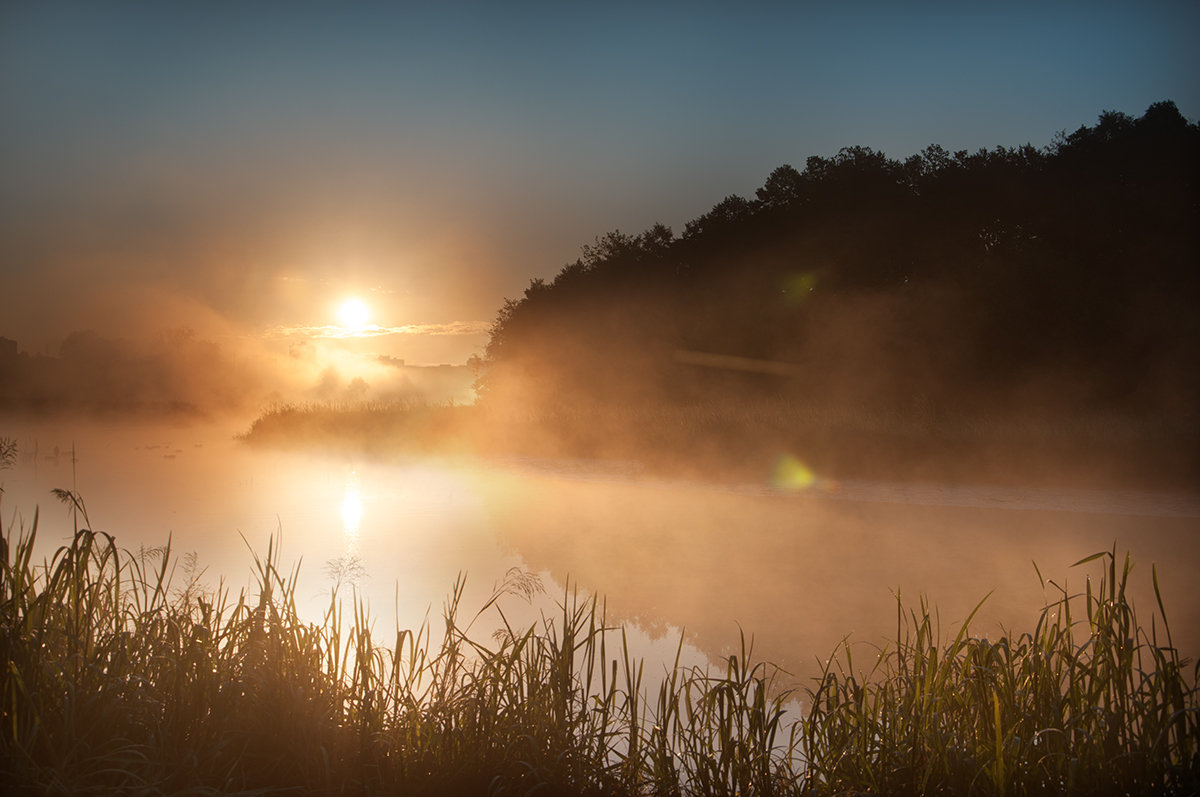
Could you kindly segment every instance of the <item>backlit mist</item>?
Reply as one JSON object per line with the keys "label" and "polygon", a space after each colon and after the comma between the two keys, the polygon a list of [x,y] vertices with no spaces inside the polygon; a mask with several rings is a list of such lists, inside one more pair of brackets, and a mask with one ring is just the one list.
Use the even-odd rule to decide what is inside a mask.
{"label": "backlit mist", "polygon": [[926,788],[943,793],[1186,793],[1196,785],[1200,543],[1200,10],[1193,3],[915,4],[612,4],[168,4],[127,2],[6,4],[0,12],[0,628],[11,665],[0,678],[0,776],[35,793],[52,790],[397,793],[827,794]]}

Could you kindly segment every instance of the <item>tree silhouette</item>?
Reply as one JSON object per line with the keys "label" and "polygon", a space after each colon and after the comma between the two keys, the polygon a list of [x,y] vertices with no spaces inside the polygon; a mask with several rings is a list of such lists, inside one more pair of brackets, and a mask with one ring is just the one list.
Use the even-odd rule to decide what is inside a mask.
{"label": "tree silhouette", "polygon": [[[947,402],[1004,401],[1041,383],[1045,400],[1123,407],[1200,404],[1194,364],[1200,361],[1198,267],[1200,256],[1200,128],[1186,120],[1172,102],[1159,102],[1137,119],[1114,110],[1039,149],[1031,145],[953,152],[934,144],[900,162],[864,145],[842,148],[834,157],[808,157],[803,172],[785,164],[773,170],[752,200],[732,194],[685,226],[679,238],[661,224],[635,236],[615,231],[598,238],[549,282],[534,279],[519,300],[507,299],[498,314],[480,369],[481,393],[494,396],[502,385],[523,382],[523,400],[561,402],[695,399],[721,388],[781,395],[855,395],[856,400],[903,404],[916,394]],[[675,362],[678,350],[793,363],[802,377],[724,374]]]}

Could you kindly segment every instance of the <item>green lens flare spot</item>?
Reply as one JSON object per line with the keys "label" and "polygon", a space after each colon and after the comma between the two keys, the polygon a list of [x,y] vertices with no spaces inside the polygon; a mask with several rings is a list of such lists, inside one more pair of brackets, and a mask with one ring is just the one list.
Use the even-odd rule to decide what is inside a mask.
{"label": "green lens flare spot", "polygon": [[798,459],[790,455],[785,455],[780,458],[775,467],[772,479],[772,483],[777,489],[798,490],[806,489],[815,485],[816,477],[813,471]]}

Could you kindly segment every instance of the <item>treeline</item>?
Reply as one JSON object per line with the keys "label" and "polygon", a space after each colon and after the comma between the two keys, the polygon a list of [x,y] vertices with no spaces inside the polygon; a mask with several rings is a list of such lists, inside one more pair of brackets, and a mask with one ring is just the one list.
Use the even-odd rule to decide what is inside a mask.
{"label": "treeline", "polygon": [[1169,101],[1154,104],[1139,118],[1108,110],[1097,123],[1057,137],[1050,145],[949,152],[936,144],[900,162],[866,147],[847,147],[831,158],[810,157],[802,170],[780,165],[751,199],[730,195],[676,234],[661,224],[634,236],[615,231],[599,238],[550,282],[535,278],[519,299],[505,300],[479,367],[478,389],[484,402],[529,404],[691,402],[714,395],[773,395],[897,407],[914,405],[1004,407],[1012,404],[1190,413],[1200,402],[1200,139],[1200,130]]}
{"label": "treeline", "polygon": [[104,414],[196,415],[239,408],[246,404],[246,396],[262,392],[263,377],[248,363],[185,327],[142,340],[109,337],[89,330],[71,331],[58,347],[57,356],[19,352],[13,340],[0,354],[0,412],[93,412]]}

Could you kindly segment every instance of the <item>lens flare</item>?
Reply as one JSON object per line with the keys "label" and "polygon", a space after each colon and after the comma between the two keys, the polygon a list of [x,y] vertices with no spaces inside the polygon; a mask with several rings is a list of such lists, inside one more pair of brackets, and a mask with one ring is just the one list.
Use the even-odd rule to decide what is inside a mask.
{"label": "lens flare", "polygon": [[786,301],[792,304],[798,304],[806,301],[815,289],[817,283],[816,276],[811,273],[799,273],[790,276],[784,281],[782,292]]}
{"label": "lens flare", "polygon": [[815,473],[798,459],[790,455],[782,455],[773,470],[772,483],[777,489],[790,490],[803,490],[814,486],[817,481]]}

